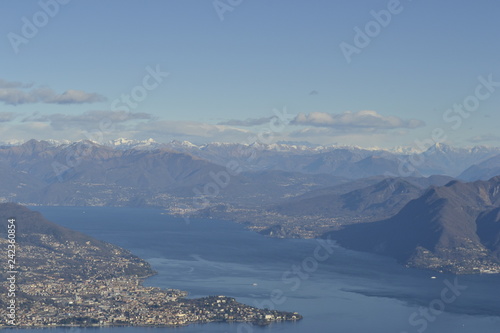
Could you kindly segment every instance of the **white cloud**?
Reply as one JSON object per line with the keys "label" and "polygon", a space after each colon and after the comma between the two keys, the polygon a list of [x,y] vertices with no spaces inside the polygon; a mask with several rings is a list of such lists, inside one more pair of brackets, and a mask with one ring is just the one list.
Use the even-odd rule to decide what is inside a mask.
{"label": "white cloud", "polygon": [[218,125],[240,126],[245,127],[257,126],[260,125],[269,124],[273,118],[277,118],[274,116],[270,116],[272,117],[252,118],[247,118],[246,120],[242,120],[234,119],[222,122],[219,122]]}
{"label": "white cloud", "polygon": [[156,137],[172,139],[190,140],[199,142],[222,141],[239,142],[243,141],[254,134],[252,132],[247,130],[223,125],[217,125],[199,122],[189,121],[164,121],[154,121],[138,124],[136,128],[138,132],[147,133],[151,136],[156,135]]}
{"label": "white cloud", "polygon": [[45,103],[66,104],[76,104],[89,103],[102,102],[106,100],[104,96],[94,93],[88,93],[83,91],[77,90],[69,90],[61,94],[55,94],[50,98],[45,101]]}
{"label": "white cloud", "polygon": [[11,121],[15,119],[17,115],[15,113],[9,112],[0,112],[0,122],[7,122]]}
{"label": "white cloud", "polygon": [[55,113],[57,114],[50,114],[46,115],[36,114],[29,116],[23,120],[24,122],[35,121],[42,121],[46,122],[48,121],[52,122],[52,121],[72,123],[91,122],[98,122],[105,118],[109,119],[116,122],[123,122],[136,119],[151,119],[154,117],[150,114],[146,113],[135,113],[127,111],[114,111],[95,110],[91,111],[88,111],[78,115]]}
{"label": "white cloud", "polygon": [[[37,113],[25,117],[19,122],[13,122],[4,127],[0,133],[0,142],[14,139],[24,141],[32,138],[39,139],[50,139],[74,141],[89,138],[100,142],[123,137],[134,139],[142,139],[151,137],[160,142],[167,142],[175,139],[180,140],[187,140],[199,143],[218,141],[225,142],[245,142],[257,140],[257,135],[249,130],[224,125],[220,125],[191,121],[175,121],[159,120],[147,113],[137,113],[122,111],[88,111],[78,115],[54,113],[46,115]],[[10,121],[10,115],[4,115],[6,121]],[[3,117],[0,112],[0,124]]]}
{"label": "white cloud", "polygon": [[411,141],[407,142],[404,141],[404,135],[400,130],[392,131],[381,131],[371,128],[362,128],[355,131],[351,130],[340,130],[335,128],[321,127],[306,127],[291,132],[286,135],[285,139],[292,141],[300,140],[320,145],[341,144],[356,145],[364,147],[373,147],[377,146],[381,147],[386,146],[392,146],[387,142],[398,142],[398,145],[411,143]]}
{"label": "white cloud", "polygon": [[353,128],[391,129],[402,128],[415,128],[423,126],[424,122],[416,119],[404,120],[395,116],[383,116],[375,111],[367,110],[355,112],[348,111],[340,114],[336,114],[321,112],[314,112],[307,114],[301,113],[293,120],[293,124],[297,125],[301,125],[321,127],[342,128],[346,129]]}
{"label": "white cloud", "polygon": [[[173,140],[187,140],[195,143],[220,142],[229,142],[250,143],[262,140],[258,135],[260,131],[237,127],[246,125],[251,126],[264,125],[270,118],[250,119],[215,124],[193,121],[173,121],[157,119],[148,113],[138,113],[123,111],[89,111],[79,114],[43,114],[37,113],[21,118],[21,122],[11,121],[15,115],[0,112],[0,124],[5,124],[0,133],[0,141],[14,139],[23,140],[34,139],[78,140],[89,138],[102,142],[122,137],[133,139],[143,139],[152,138],[159,142],[167,142]],[[410,132],[422,122],[411,120],[404,121],[396,117],[383,117],[373,111],[362,111],[355,113],[346,113],[339,115],[324,113],[298,114],[291,123],[278,133],[272,133],[270,141],[306,141],[316,144],[331,144],[336,143],[366,145],[387,145],[387,142],[397,142],[401,145]],[[102,122],[106,124],[103,129]],[[316,124],[308,126],[303,124]]]}
{"label": "white cloud", "polygon": [[52,132],[49,124],[46,123],[34,122],[31,123],[24,123],[12,125],[4,125],[2,122],[0,133],[0,141],[2,142],[19,141],[23,142],[33,138],[40,139],[61,139],[64,137]]}
{"label": "white cloud", "polygon": [[24,84],[24,83],[16,81],[8,81],[1,79],[0,80],[0,88],[31,88],[33,85],[33,83]]}
{"label": "white cloud", "polygon": [[[48,123],[55,130],[63,130],[73,128],[77,128],[83,130],[92,131],[97,130],[102,127],[101,122],[111,123],[113,128],[119,128],[118,125],[133,121],[148,120],[152,119],[154,117],[147,113],[136,113],[125,111],[103,111],[97,110],[95,111],[88,111],[78,115],[59,114],[61,113],[47,115],[33,114],[23,119],[22,122],[39,122]],[[112,126],[105,126],[110,128]]]}
{"label": "white cloud", "polygon": [[11,82],[0,79],[0,101],[10,105],[31,104],[36,103],[59,104],[77,104],[101,102],[106,100],[105,96],[95,93],[90,93],[79,90],[68,90],[60,94],[49,88],[45,87],[41,87],[30,89],[33,84],[24,84],[20,82]]}
{"label": "white cloud", "polygon": [[468,141],[472,143],[476,143],[489,142],[499,142],[500,140],[500,136],[496,135],[489,133],[491,134],[486,134],[475,136],[469,139]]}

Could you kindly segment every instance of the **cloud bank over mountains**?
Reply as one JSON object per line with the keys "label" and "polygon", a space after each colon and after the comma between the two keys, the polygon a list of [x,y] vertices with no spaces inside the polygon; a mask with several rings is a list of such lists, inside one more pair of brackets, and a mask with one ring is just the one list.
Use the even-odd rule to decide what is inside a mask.
{"label": "cloud bank over mountains", "polygon": [[[197,143],[218,142],[231,142],[248,143],[263,140],[283,141],[304,140],[316,144],[331,144],[338,140],[348,140],[353,137],[362,140],[380,138],[390,135],[399,135],[396,131],[407,131],[424,126],[424,122],[416,119],[405,120],[394,116],[384,116],[374,111],[345,112],[339,114],[315,112],[291,115],[284,124],[275,116],[241,120],[234,119],[216,123],[197,121],[185,121],[161,119],[145,112],[93,110],[77,114],[63,113],[46,114],[38,112],[23,115],[12,112],[0,112],[0,122],[4,127],[0,138],[0,142],[8,139],[27,140],[32,138],[41,139],[55,139],[76,140],[89,138],[89,133],[101,132],[100,136],[109,140],[124,137],[132,139],[146,139],[151,137],[160,142],[167,142],[174,139],[191,141]],[[107,124],[104,129],[102,123]]]}
{"label": "cloud bank over mountains", "polygon": [[375,111],[369,110],[364,110],[362,111],[354,112],[348,111],[343,113],[337,114],[321,112],[314,112],[307,114],[301,113],[294,119],[293,123],[297,125],[301,125],[322,127],[343,128],[362,128],[385,129],[407,128],[412,129],[426,125],[423,121],[415,119],[405,120],[395,116],[384,116]]}
{"label": "cloud bank over mountains", "polygon": [[[111,140],[124,137],[131,139],[141,140],[152,138],[159,142],[168,142],[172,140],[185,140],[200,144],[212,142],[225,142],[248,143],[261,141],[267,143],[282,141],[292,142],[299,141],[314,144],[338,144],[369,145],[377,146],[384,142],[400,142],[409,132],[427,126],[424,121],[417,119],[407,119],[373,110],[368,110],[337,112],[298,112],[294,114],[286,113],[286,119],[278,115],[275,110],[267,116],[242,119],[228,119],[221,121],[178,119],[174,120],[162,118],[159,114],[170,114],[170,110],[155,110],[154,114],[150,112],[136,112],[140,110],[117,110],[103,102],[109,102],[108,98],[102,94],[72,89],[59,93],[48,87],[23,82],[0,79],[0,105],[5,104],[5,110],[0,110],[0,141],[26,141],[33,138],[77,141],[83,139]],[[100,109],[74,112],[76,105],[99,103]],[[42,111],[30,111],[32,105],[49,104],[54,105],[54,111],[46,108]],[[475,143],[485,140],[492,140],[492,135],[472,138]],[[29,105],[28,109],[20,106]]]}
{"label": "cloud bank over mountains", "polygon": [[102,102],[107,101],[105,97],[96,93],[91,93],[79,90],[69,89],[62,93],[58,93],[52,89],[45,87],[39,87],[33,88],[34,83],[23,83],[15,81],[8,81],[0,79],[0,101],[5,104],[12,105],[43,103],[52,104],[77,104]]}

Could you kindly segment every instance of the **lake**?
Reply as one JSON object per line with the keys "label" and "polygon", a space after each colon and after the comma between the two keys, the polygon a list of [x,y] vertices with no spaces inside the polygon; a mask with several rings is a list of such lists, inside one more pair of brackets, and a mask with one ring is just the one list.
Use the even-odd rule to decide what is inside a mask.
{"label": "lake", "polygon": [[[203,332],[282,332],[403,333],[421,332],[437,333],[450,332],[457,333],[498,332],[500,328],[500,303],[499,299],[500,275],[487,275],[457,276],[405,268],[389,258],[348,250],[315,240],[285,239],[266,238],[232,222],[209,220],[191,220],[189,224],[182,219],[162,214],[162,210],[126,208],[77,207],[30,207],[41,212],[48,220],[125,248],[148,261],[159,274],[144,281],[146,285],[187,290],[191,298],[212,295],[226,295],[250,305],[298,312],[304,316],[304,320],[294,323],[279,323],[257,328],[246,324],[217,324],[195,325],[179,328],[66,328],[46,329],[51,332],[133,333],[162,331],[180,333]],[[16,332],[33,331],[25,329]]]}

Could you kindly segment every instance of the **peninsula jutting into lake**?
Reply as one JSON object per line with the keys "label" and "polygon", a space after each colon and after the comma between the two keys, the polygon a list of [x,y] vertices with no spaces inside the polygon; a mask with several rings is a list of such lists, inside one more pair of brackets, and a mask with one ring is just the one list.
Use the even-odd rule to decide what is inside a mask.
{"label": "peninsula jutting into lake", "polygon": [[[9,244],[15,244],[15,259],[9,271],[2,272],[2,281],[8,281],[0,293],[1,317],[0,327],[108,326],[177,326],[195,323],[224,322],[242,322],[264,325],[272,322],[301,320],[301,314],[260,309],[239,303],[233,298],[219,295],[187,300],[187,292],[173,289],[163,290],[159,288],[142,286],[143,280],[155,273],[147,262],[121,248],[92,238],[81,233],[64,228],[45,220],[40,214],[15,204],[0,204],[0,219],[7,228],[8,221],[12,221],[15,237],[7,237],[2,229],[0,241],[2,248],[7,249]],[[15,238],[15,242],[8,241]]]}

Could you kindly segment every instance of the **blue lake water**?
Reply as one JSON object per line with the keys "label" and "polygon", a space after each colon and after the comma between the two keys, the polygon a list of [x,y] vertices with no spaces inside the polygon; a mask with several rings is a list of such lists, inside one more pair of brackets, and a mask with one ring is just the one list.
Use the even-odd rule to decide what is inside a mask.
{"label": "blue lake water", "polygon": [[[187,225],[184,220],[161,214],[161,210],[125,208],[70,207],[32,207],[53,222],[126,248],[151,263],[159,274],[146,280],[145,285],[186,290],[193,297],[212,295],[224,295],[234,297],[239,301],[251,305],[300,312],[305,318],[297,323],[279,323],[264,327],[254,327],[244,324],[218,324],[196,325],[179,328],[92,328],[88,329],[66,328],[46,329],[51,332],[100,332],[126,333],[166,331],[180,333],[203,332],[285,332],[400,333],[404,332],[455,333],[497,333],[500,329],[500,276],[492,275],[455,276],[405,268],[388,258],[346,250],[339,247],[322,247],[316,240],[276,239],[267,238],[245,229],[240,225],[225,221],[193,220]],[[23,333],[31,330],[15,330]]]}

